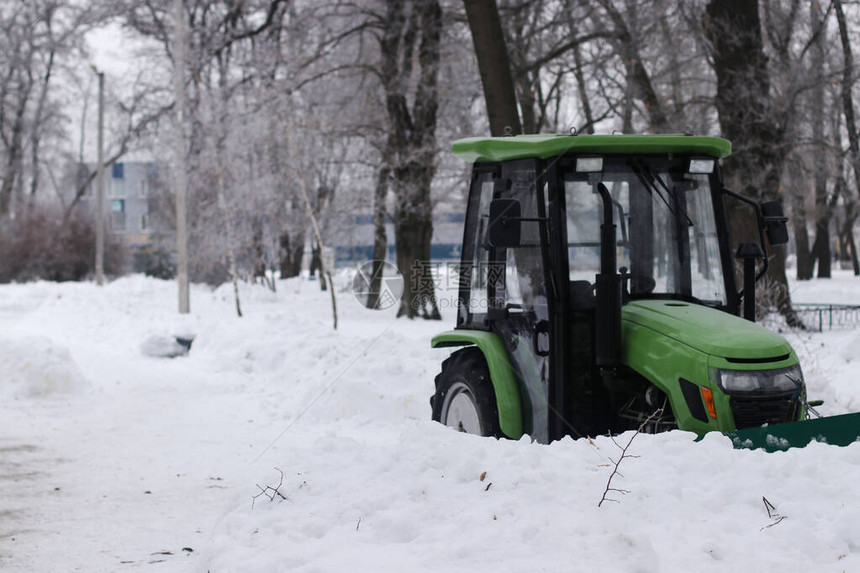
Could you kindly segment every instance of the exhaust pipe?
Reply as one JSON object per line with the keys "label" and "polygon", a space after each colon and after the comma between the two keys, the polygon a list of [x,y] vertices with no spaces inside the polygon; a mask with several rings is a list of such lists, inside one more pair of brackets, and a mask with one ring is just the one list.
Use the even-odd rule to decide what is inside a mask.
{"label": "exhaust pipe", "polygon": [[621,276],[617,273],[616,240],[616,226],[613,220],[613,202],[608,188],[601,182],[597,186],[603,205],[603,221],[600,228],[601,237],[600,241],[601,259],[600,271],[596,279],[596,313],[595,344],[596,364],[603,371],[605,381],[609,384],[611,375],[620,363],[621,347]]}

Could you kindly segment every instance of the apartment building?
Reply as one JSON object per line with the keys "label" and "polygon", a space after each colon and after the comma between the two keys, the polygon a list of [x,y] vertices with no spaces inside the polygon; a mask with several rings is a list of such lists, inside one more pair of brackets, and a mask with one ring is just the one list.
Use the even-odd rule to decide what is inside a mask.
{"label": "apartment building", "polygon": [[[151,199],[158,177],[158,166],[151,162],[123,162],[113,164],[105,172],[105,219],[108,232],[123,236],[127,245],[132,248],[144,247],[151,243],[153,231],[151,219]],[[90,209],[95,209],[95,181],[87,196]]]}

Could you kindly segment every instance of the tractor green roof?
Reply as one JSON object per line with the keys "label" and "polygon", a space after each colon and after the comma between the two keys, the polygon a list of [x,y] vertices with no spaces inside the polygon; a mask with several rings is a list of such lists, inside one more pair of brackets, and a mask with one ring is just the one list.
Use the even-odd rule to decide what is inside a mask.
{"label": "tractor green roof", "polygon": [[728,156],[731,152],[731,143],[727,140],[715,137],[676,135],[586,135],[534,134],[509,137],[490,137],[461,139],[452,143],[452,152],[460,158],[468,162],[496,162],[535,157],[548,158],[568,153],[577,154],[669,154],[700,155],[720,158]]}

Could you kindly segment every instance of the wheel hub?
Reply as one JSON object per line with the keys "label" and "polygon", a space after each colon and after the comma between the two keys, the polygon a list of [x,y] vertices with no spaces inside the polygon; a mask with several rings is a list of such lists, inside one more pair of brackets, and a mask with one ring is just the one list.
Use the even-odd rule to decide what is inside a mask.
{"label": "wheel hub", "polygon": [[457,383],[451,387],[446,397],[447,407],[443,407],[443,411],[446,415],[443,423],[447,426],[454,428],[458,431],[478,435],[482,435],[482,430],[478,410],[474,400],[474,397],[467,387],[461,383]]}

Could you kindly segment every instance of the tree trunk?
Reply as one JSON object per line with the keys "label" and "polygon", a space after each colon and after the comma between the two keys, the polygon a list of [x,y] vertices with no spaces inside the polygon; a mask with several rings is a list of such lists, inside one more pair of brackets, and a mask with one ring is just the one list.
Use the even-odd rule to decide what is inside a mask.
{"label": "tree trunk", "polygon": [[26,108],[26,103],[29,96],[29,87],[20,94],[19,104],[16,110],[11,130],[10,142],[7,152],[7,161],[2,177],[2,185],[0,185],[0,216],[8,215],[11,211],[14,192],[23,177],[23,163],[22,158],[24,151],[23,147],[24,115]]}
{"label": "tree trunk", "polygon": [[[535,112],[535,108],[538,98],[534,90],[534,86],[529,73],[524,73],[522,77],[517,83],[519,87],[518,91],[519,95],[518,99],[520,104],[522,119],[522,133],[527,134],[532,134],[539,133],[541,129],[538,117]],[[515,135],[511,131],[508,135]]]}
{"label": "tree trunk", "polygon": [[[784,121],[778,121],[788,110],[775,110],[771,99],[767,57],[764,52],[757,0],[711,0],[706,9],[705,27],[712,49],[712,59],[717,81],[716,106],[723,134],[733,143],[733,154],[725,160],[724,173],[729,187],[756,201],[779,199],[781,177],[786,153]],[[770,260],[769,278],[778,285],[776,306],[792,322],[794,318],[785,270],[785,250],[781,247],[769,247],[767,255]],[[747,225],[738,217],[732,217],[731,226],[733,240],[737,239]]]}
{"label": "tree trunk", "polygon": [[[810,15],[812,23],[812,32],[816,39],[812,48],[814,74],[816,74],[816,84],[811,92],[812,124],[814,149],[813,154],[813,175],[815,199],[815,237],[810,254],[810,278],[816,265],[818,278],[831,278],[830,223],[832,209],[827,197],[827,143],[825,139],[825,79],[824,75],[826,56],[827,31],[822,17],[820,3],[814,2],[810,6]],[[838,183],[834,193],[834,199],[841,191]],[[798,278],[800,278],[800,263],[798,263]]]}
{"label": "tree trunk", "polygon": [[[35,114],[35,118],[31,127],[31,164],[32,176],[30,184],[30,205],[33,205],[33,198],[38,191],[40,170],[40,150],[41,134],[45,105],[47,100],[54,62],[55,53],[52,48],[49,52],[44,78],[42,83]],[[48,17],[47,24],[50,31],[50,17]]]}
{"label": "tree trunk", "polygon": [[304,250],[304,242],[300,239],[291,241],[289,231],[285,230],[280,236],[279,241],[279,258],[280,278],[290,278],[298,276],[301,271],[301,267]]}
{"label": "tree trunk", "polygon": [[789,176],[792,182],[792,188],[789,194],[791,200],[792,212],[791,220],[795,236],[796,266],[797,280],[809,280],[813,277],[814,261],[810,247],[809,233],[807,229],[806,198],[806,188],[808,181],[803,175],[801,167],[801,159],[797,153],[793,153],[788,165]]}
{"label": "tree trunk", "polygon": [[[242,316],[239,288],[238,283],[238,272],[234,250],[232,245],[235,239],[235,235],[230,212],[227,207],[225,190],[224,175],[220,167],[219,167],[216,175],[217,201],[226,240],[226,253],[229,271],[234,291],[235,305],[238,318]],[[225,164],[220,161],[221,154],[219,153],[219,166]]]}
{"label": "tree trunk", "polygon": [[815,261],[812,251],[809,244],[809,234],[806,226],[805,213],[801,216],[798,214],[800,210],[796,208],[793,211],[794,215],[793,220],[793,227],[795,235],[796,263],[796,276],[798,280],[810,280],[813,276]]}
{"label": "tree trunk", "polygon": [[825,221],[820,219],[816,222],[815,241],[812,246],[811,251],[813,265],[817,266],[817,278],[831,278],[832,274],[832,257],[830,245],[829,220]]}
{"label": "tree trunk", "polygon": [[[853,70],[854,64],[851,44],[841,0],[833,0],[833,4],[837,18],[844,58],[842,89],[843,112],[845,117],[849,143],[849,157],[855,177],[855,185],[860,186],[860,142],[858,138],[852,89],[854,84]],[[846,192],[846,218],[842,233],[849,248],[855,275],[860,275],[860,263],[858,263],[857,251],[853,235],[853,227],[858,215],[858,210],[856,194],[849,196]]]}
{"label": "tree trunk", "polygon": [[390,176],[390,170],[387,165],[383,165],[379,172],[374,197],[374,239],[371,278],[368,299],[366,303],[367,307],[373,309],[378,307],[382,284],[384,263],[387,258],[388,243],[386,229],[386,200],[388,192],[388,180]]}
{"label": "tree trunk", "polygon": [[842,259],[851,261],[853,269],[854,275],[860,275],[860,260],[858,260],[858,254],[853,232],[854,225],[859,215],[855,203],[851,202],[846,205],[845,218],[841,230],[841,241],[843,246]]}
{"label": "tree trunk", "polygon": [[825,197],[816,222],[816,238],[812,248],[813,258],[817,261],[818,267],[818,278],[831,278],[832,273],[831,271],[833,256],[831,252],[830,237],[830,225],[834,210],[840,195],[845,192],[847,185],[843,176],[839,175],[836,181],[834,192],[828,201]]}
{"label": "tree trunk", "polygon": [[[385,92],[388,121],[387,162],[394,176],[396,208],[394,216],[397,264],[404,277],[404,293],[397,315],[411,318],[420,315],[426,318],[440,319],[432,280],[428,281],[430,263],[430,245],[432,238],[432,206],[430,198],[431,185],[435,172],[436,137],[435,133],[438,107],[438,76],[442,22],[439,0],[416,0],[406,3],[401,0],[388,0],[384,31],[381,44],[383,58],[380,75]],[[411,89],[413,97],[406,97]],[[413,56],[417,47],[417,59]]]}
{"label": "tree trunk", "polygon": [[577,44],[573,49],[575,67],[574,71],[580,103],[585,120],[585,124],[581,129],[587,133],[591,134],[595,133],[594,125],[595,121],[591,107],[583,70],[583,64],[581,56],[580,48]]}
{"label": "tree trunk", "polygon": [[397,265],[404,277],[404,292],[397,315],[412,318],[419,316],[429,319],[441,319],[435,295],[435,286],[432,275],[433,265],[431,261],[432,217],[432,210],[429,197],[429,188],[433,175],[433,168],[407,169],[396,172],[397,184],[411,189],[405,189],[399,193],[395,218],[395,239],[397,247]]}
{"label": "tree trunk", "polygon": [[514,135],[522,133],[511,66],[503,33],[496,0],[464,0],[466,12],[472,36],[484,93],[491,134],[493,136]]}
{"label": "tree trunk", "polygon": [[650,76],[643,63],[638,44],[626,23],[623,16],[615,7],[612,0],[598,0],[611,19],[615,32],[617,51],[625,67],[630,96],[643,102],[647,111],[650,131],[654,133],[666,133],[669,129],[669,123],[661,102],[653,86]]}
{"label": "tree trunk", "polygon": [[[674,130],[687,129],[688,123],[686,118],[682,72],[683,68],[679,59],[679,52],[673,49],[676,43],[674,33],[670,26],[668,10],[670,3],[665,3],[659,18],[660,31],[663,38],[663,45],[667,47],[667,55],[670,64],[669,71],[671,90],[672,107],[671,107],[669,123]],[[698,131],[690,126],[691,130],[695,133]]]}
{"label": "tree trunk", "polygon": [[325,291],[325,282],[322,270],[322,266],[320,248],[319,244],[315,241],[312,241],[311,250],[311,258],[309,270],[309,276],[315,276],[318,269],[320,270],[320,279],[322,283],[321,289]]}
{"label": "tree trunk", "polygon": [[258,277],[263,284],[272,288],[272,285],[268,282],[265,252],[263,241],[263,225],[261,219],[254,222],[254,229],[252,235],[252,244],[251,253],[253,260],[253,271],[254,283]]}
{"label": "tree trunk", "polygon": [[333,329],[336,330],[338,322],[335,289],[331,277],[331,270],[325,266],[325,258],[321,255],[324,251],[324,247],[319,223],[315,215],[314,210],[303,174],[299,172],[298,177],[299,185],[311,224],[315,244],[320,253],[320,279],[322,283],[332,283],[329,291],[332,305],[333,321]]}

